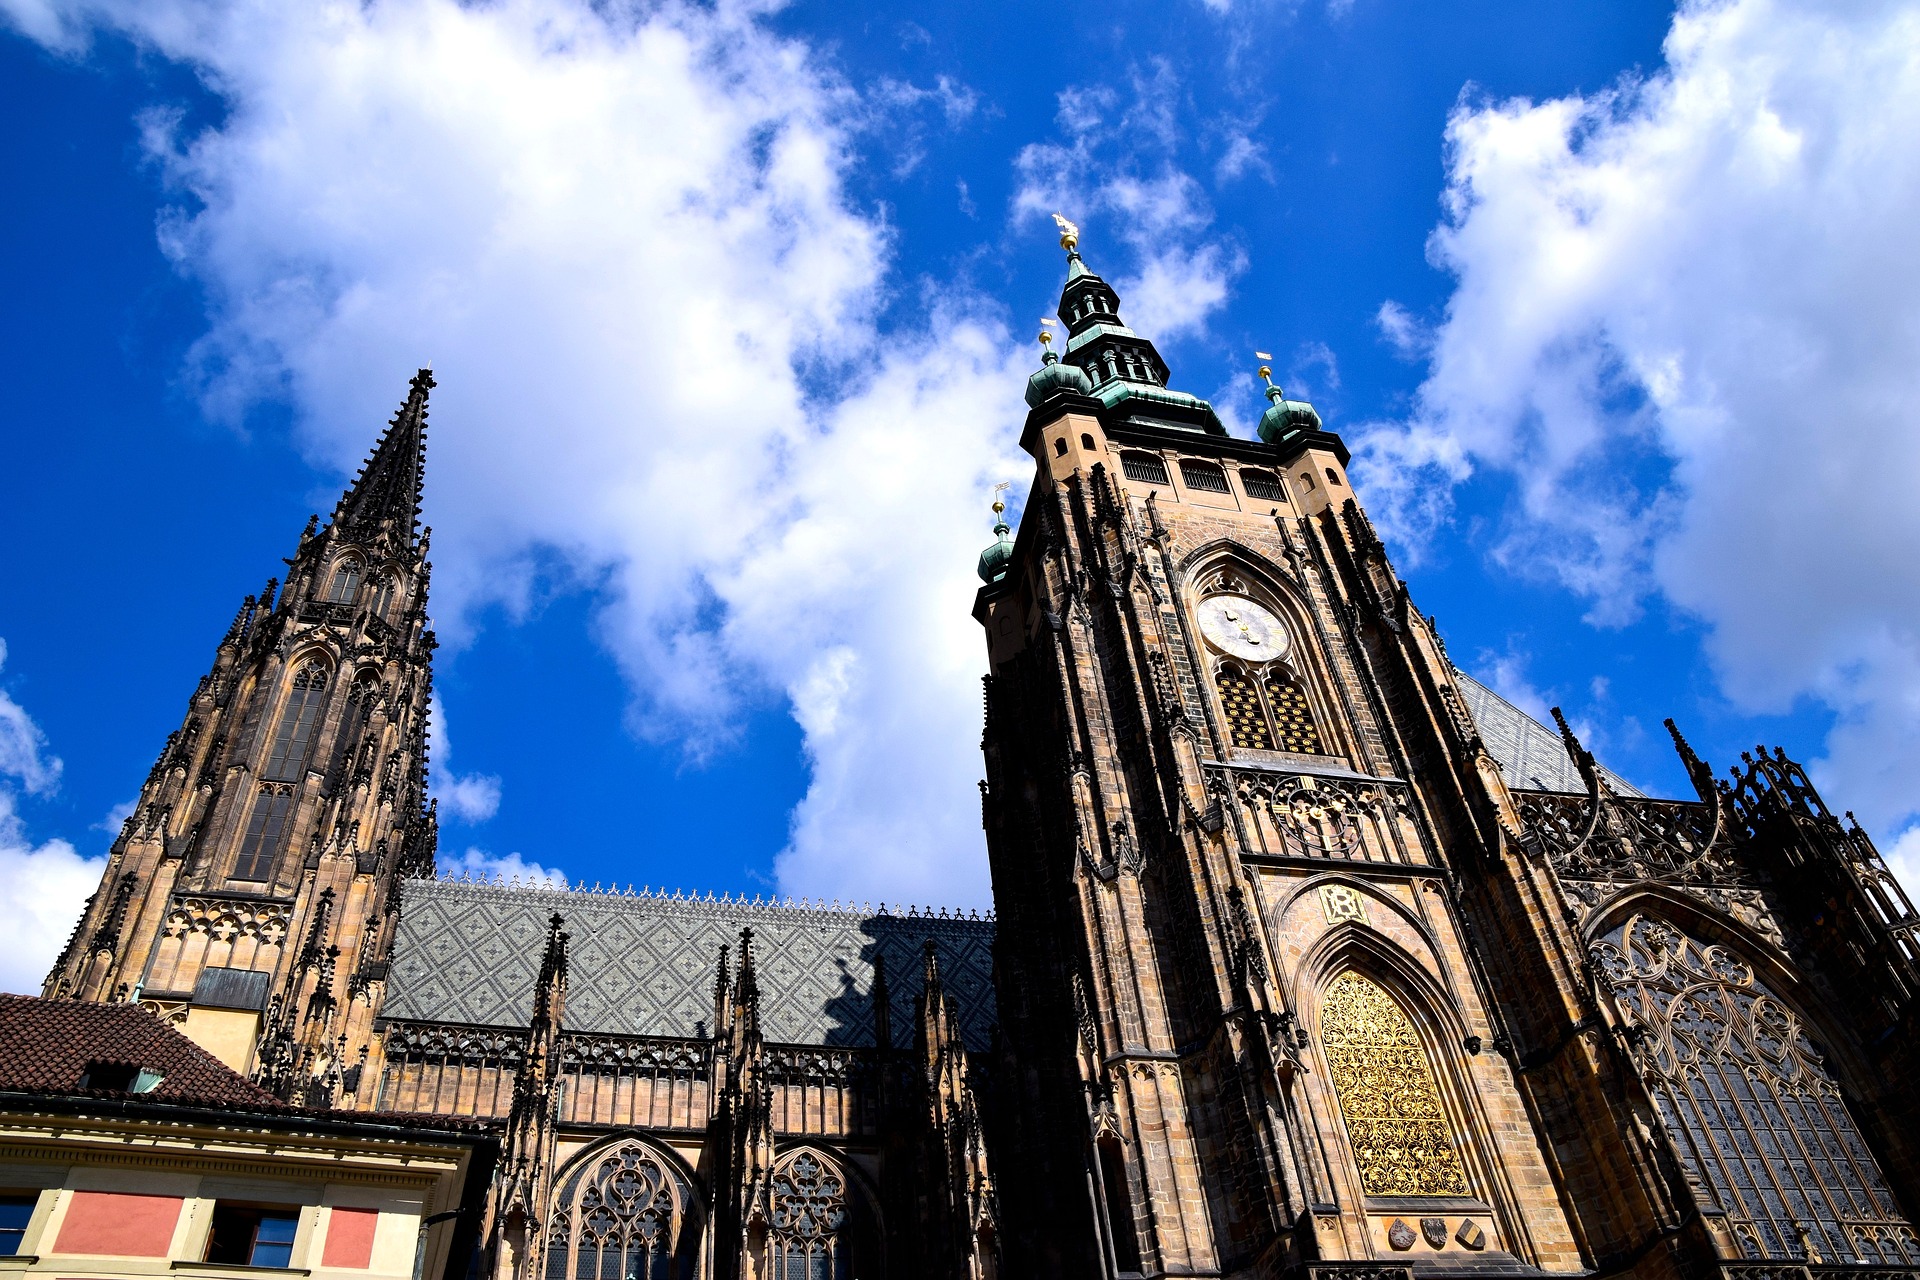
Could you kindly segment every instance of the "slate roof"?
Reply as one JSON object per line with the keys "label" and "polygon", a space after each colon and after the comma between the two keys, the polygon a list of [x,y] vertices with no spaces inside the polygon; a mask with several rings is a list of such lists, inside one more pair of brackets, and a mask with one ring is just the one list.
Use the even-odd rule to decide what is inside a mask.
{"label": "slate roof", "polygon": [[[1546,726],[1475,679],[1456,669],[1455,675],[1465,701],[1486,746],[1500,766],[1507,785],[1517,788],[1547,791],[1584,793],[1587,789],[1558,732]],[[1644,794],[1601,765],[1602,775],[1617,794],[1637,797]]]}
{"label": "slate roof", "polygon": [[914,1002],[922,987],[924,942],[935,942],[944,985],[959,1007],[962,1036],[970,1050],[987,1049],[995,1017],[991,976],[993,921],[638,894],[591,892],[444,879],[406,881],[384,1014],[389,1019],[516,1027],[528,1024],[549,915],[559,913],[570,936],[568,992],[563,1023],[570,1031],[696,1037],[709,1031],[715,970],[721,945],[737,947],[740,930],[753,929],[763,1034],[772,1043],[859,1046],[873,1045],[873,961],[885,960],[895,1043],[907,1048],[915,1037]]}
{"label": "slate roof", "polygon": [[[271,1093],[249,1082],[141,1005],[104,1004],[0,994],[0,1091],[139,1098],[146,1101],[200,1104],[278,1111],[291,1110]],[[141,1095],[80,1087],[91,1062],[122,1064],[159,1071],[163,1078],[157,1087]]]}

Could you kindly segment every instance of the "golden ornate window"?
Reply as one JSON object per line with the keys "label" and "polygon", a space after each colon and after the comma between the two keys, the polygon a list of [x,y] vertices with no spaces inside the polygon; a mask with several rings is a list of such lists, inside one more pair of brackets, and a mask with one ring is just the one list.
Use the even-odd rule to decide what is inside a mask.
{"label": "golden ornate window", "polygon": [[1321,739],[1306,692],[1299,682],[1281,670],[1269,671],[1264,683],[1279,745],[1282,750],[1308,754],[1322,754],[1324,750]]}
{"label": "golden ornate window", "polygon": [[1699,1197],[1723,1208],[1745,1256],[1908,1267],[1920,1261],[1920,1246],[1800,1019],[1739,956],[1726,948],[1698,941],[1658,917],[1632,916],[1596,946],[1595,957],[1627,1021],[1641,1032],[1637,1052],[1648,1072],[1662,1120]]}
{"label": "golden ornate window", "polygon": [[1238,748],[1272,750],[1273,743],[1255,685],[1239,667],[1229,664],[1220,668],[1216,680],[1232,744]]}
{"label": "golden ornate window", "polygon": [[1425,1196],[1466,1195],[1469,1189],[1424,1046],[1406,1014],[1389,994],[1359,974],[1347,971],[1333,980],[1322,997],[1320,1036],[1324,1057],[1343,1114],[1365,1194],[1373,1196]]}

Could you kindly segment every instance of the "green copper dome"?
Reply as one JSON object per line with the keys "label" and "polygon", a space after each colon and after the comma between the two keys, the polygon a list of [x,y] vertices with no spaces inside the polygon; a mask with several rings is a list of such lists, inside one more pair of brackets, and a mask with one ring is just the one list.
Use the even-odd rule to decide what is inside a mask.
{"label": "green copper dome", "polygon": [[990,584],[1004,577],[1014,549],[1014,544],[1010,528],[1003,519],[997,519],[994,530],[997,540],[980,554],[977,566],[977,572],[982,581]]}
{"label": "green copper dome", "polygon": [[1322,427],[1321,417],[1309,402],[1286,399],[1280,387],[1269,384],[1266,394],[1271,402],[1270,408],[1263,414],[1258,429],[1259,438],[1268,443],[1276,443],[1289,436],[1304,431],[1319,431]]}
{"label": "green copper dome", "polygon": [[1087,374],[1079,367],[1062,362],[1050,349],[1043,352],[1043,367],[1030,376],[1025,398],[1030,407],[1037,407],[1053,395],[1064,392],[1082,395],[1091,395],[1092,386]]}

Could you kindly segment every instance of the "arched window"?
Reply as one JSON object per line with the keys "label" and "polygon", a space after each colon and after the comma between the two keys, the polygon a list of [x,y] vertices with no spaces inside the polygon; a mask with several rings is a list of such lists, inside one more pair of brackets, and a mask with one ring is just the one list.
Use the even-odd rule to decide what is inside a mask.
{"label": "arched window", "polygon": [[1239,665],[1229,663],[1218,667],[1216,681],[1232,745],[1238,748],[1268,750],[1273,749],[1273,741],[1255,684]]}
{"label": "arched window", "polygon": [[1325,751],[1306,691],[1298,681],[1276,664],[1265,676],[1264,688],[1274,724],[1275,740],[1281,750],[1307,754],[1321,754]]}
{"label": "arched window", "polygon": [[1128,480],[1160,485],[1170,485],[1170,478],[1164,461],[1158,454],[1136,451],[1126,451],[1122,455],[1123,472]]}
{"label": "arched window", "polygon": [[1386,991],[1351,970],[1333,979],[1321,999],[1320,1037],[1328,1072],[1340,1105],[1366,1196],[1459,1196],[1469,1194],[1464,1169],[1452,1137],[1426,1051],[1407,1015]]}
{"label": "arched window", "polygon": [[1222,469],[1211,463],[1187,460],[1180,463],[1184,484],[1192,490],[1221,493],[1229,493],[1230,489]]}
{"label": "arched window", "polygon": [[1064,436],[1054,440],[1054,451],[1057,456],[1065,456],[1068,450],[1068,443]]}
{"label": "arched window", "polygon": [[382,574],[378,579],[373,592],[370,609],[374,615],[385,621],[395,592],[396,585],[394,577],[390,574]]}
{"label": "arched window", "polygon": [[329,768],[329,785],[337,790],[350,784],[351,779],[344,775],[362,736],[373,705],[380,693],[378,677],[370,670],[357,677],[349,691],[347,704],[332,750],[332,762]]}
{"label": "arched window", "polygon": [[363,566],[357,558],[348,555],[337,563],[326,598],[332,603],[350,603],[354,598],[363,575]]}
{"label": "arched window", "polygon": [[1311,472],[1307,472],[1303,471],[1300,475],[1301,482],[1305,490],[1312,491],[1316,486]]}
{"label": "arched window", "polygon": [[328,670],[318,661],[309,661],[294,675],[286,703],[282,710],[275,735],[261,773],[264,779],[284,781],[297,780],[305,768],[320,714],[324,706]]}
{"label": "arched window", "polygon": [[1082,448],[1090,452],[1096,451],[1096,445],[1092,436],[1088,433],[1082,433],[1080,437]]}
{"label": "arched window", "polygon": [[288,832],[294,803],[293,788],[287,785],[267,783],[259,787],[248,821],[240,853],[232,873],[233,880],[265,881],[270,879],[274,862]]}
{"label": "arched window", "polygon": [[1745,1257],[1809,1259],[1816,1253],[1826,1262],[1912,1267],[1920,1258],[1920,1246],[1799,1017],[1731,950],[1689,937],[1666,920],[1636,914],[1596,945],[1595,956],[1627,1021],[1644,1033],[1637,1048],[1670,1138],[1697,1189],[1724,1210]]}
{"label": "arched window", "polygon": [[1254,469],[1242,469],[1239,473],[1244,488],[1249,498],[1264,501],[1286,501],[1286,494],[1278,477],[1271,472]]}
{"label": "arched window", "polygon": [[549,1225],[545,1280],[679,1280],[673,1250],[684,1194],[663,1158],[645,1144],[628,1140],[578,1165],[559,1188]]}
{"label": "arched window", "polygon": [[841,1233],[848,1220],[847,1186],[842,1175],[813,1153],[802,1150],[775,1168],[770,1185],[770,1231],[768,1241],[771,1280],[847,1280],[851,1275],[851,1251]]}
{"label": "arched window", "polygon": [[1326,477],[1330,487],[1341,487],[1341,482],[1337,473],[1333,468],[1329,467],[1325,469]]}

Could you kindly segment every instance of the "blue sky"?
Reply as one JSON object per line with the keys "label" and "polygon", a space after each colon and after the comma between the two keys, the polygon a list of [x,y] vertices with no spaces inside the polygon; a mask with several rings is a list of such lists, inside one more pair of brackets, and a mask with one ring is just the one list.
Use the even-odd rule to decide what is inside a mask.
{"label": "blue sky", "polygon": [[1710,4],[1342,3],[607,6],[390,0],[366,6],[178,0],[0,0],[4,165],[0,539],[0,876],[41,922],[0,957],[0,985],[34,983],[238,601],[277,569],[310,511],[325,511],[423,362],[437,370],[426,513],[435,533],[442,864],[560,871],[577,880],[985,905],[977,815],[979,642],[966,611],[992,483],[1027,474],[1014,448],[1034,333],[1063,269],[1047,214],[1060,207],[1185,387],[1250,425],[1255,348],[1355,446],[1362,494],[1458,663],[1534,711],[1561,704],[1612,768],[1656,793],[1686,790],[1660,722],[1670,714],[1721,768],[1758,740],[1787,746],[1904,861],[1920,745],[1914,546],[1920,279],[1916,6],[1744,0]]}

